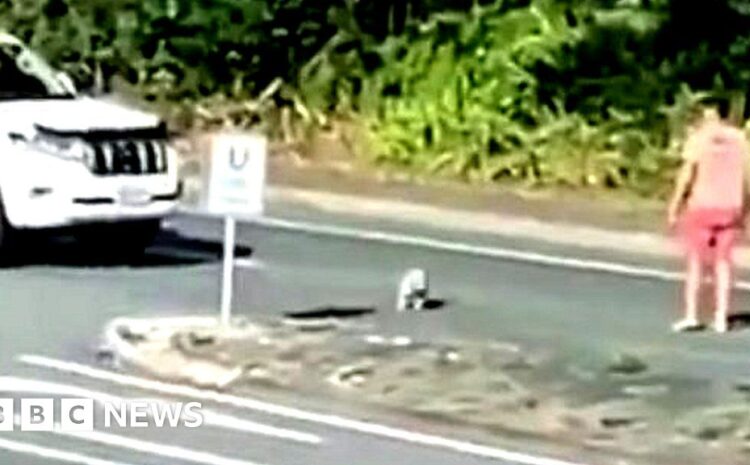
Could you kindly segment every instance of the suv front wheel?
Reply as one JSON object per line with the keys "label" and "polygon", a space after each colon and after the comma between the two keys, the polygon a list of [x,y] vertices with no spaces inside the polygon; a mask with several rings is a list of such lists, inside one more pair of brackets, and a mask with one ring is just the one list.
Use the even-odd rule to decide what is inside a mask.
{"label": "suv front wheel", "polygon": [[5,210],[4,203],[0,195],[0,265],[7,265],[13,263],[18,255],[20,242],[18,230],[12,226],[8,220]]}

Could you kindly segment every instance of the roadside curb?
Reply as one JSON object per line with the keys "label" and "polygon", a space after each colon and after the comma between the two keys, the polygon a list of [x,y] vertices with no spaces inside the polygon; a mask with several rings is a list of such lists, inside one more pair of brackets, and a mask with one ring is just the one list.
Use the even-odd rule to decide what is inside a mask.
{"label": "roadside curb", "polygon": [[[374,219],[416,225],[451,232],[463,232],[510,238],[524,239],[591,250],[615,252],[660,258],[678,259],[682,254],[676,239],[665,234],[616,230],[571,223],[549,222],[533,217],[506,215],[499,213],[468,211],[414,202],[336,193],[273,185],[266,188],[266,200],[272,204],[289,204],[327,213],[362,219]],[[740,246],[735,253],[738,268],[750,269],[750,246]],[[192,214],[202,214],[200,210],[185,205],[181,211]],[[256,218],[244,218],[252,222]]]}
{"label": "roadside curb", "polygon": [[536,218],[505,215],[488,212],[468,211],[412,202],[350,195],[294,188],[274,186],[268,189],[267,197],[270,202],[282,202],[305,206],[329,213],[392,220],[459,232],[468,232],[529,239],[595,249],[605,249],[661,255],[676,256],[679,251],[668,238],[648,232],[624,232],[574,224],[545,222]]}
{"label": "roadside curb", "polygon": [[[178,330],[214,330],[220,326],[216,317],[176,317],[145,319],[121,317],[108,322],[103,333],[102,350],[111,353],[116,365],[148,372],[159,377],[186,381],[197,386],[224,389],[242,375],[242,367],[228,367],[206,360],[196,360],[172,350],[170,343],[171,339]],[[141,345],[151,345],[145,349],[126,339],[125,334]]]}

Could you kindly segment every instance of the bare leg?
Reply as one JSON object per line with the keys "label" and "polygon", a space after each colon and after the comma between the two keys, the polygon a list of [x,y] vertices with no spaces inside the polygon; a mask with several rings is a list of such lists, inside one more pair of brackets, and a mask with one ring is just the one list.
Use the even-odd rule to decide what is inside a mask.
{"label": "bare leg", "polygon": [[687,270],[684,290],[685,318],[673,325],[674,331],[683,331],[693,329],[699,325],[698,314],[698,304],[702,282],[702,275],[703,267],[700,258],[698,254],[690,254],[687,261]]}
{"label": "bare leg", "polygon": [[698,305],[703,278],[702,274],[703,268],[700,258],[697,254],[691,254],[688,259],[687,272],[685,287],[685,313],[686,319],[698,322]]}
{"label": "bare leg", "polygon": [[714,268],[715,290],[715,328],[717,332],[726,332],[728,328],[728,321],[732,284],[732,265],[730,261],[725,259],[717,260]]}

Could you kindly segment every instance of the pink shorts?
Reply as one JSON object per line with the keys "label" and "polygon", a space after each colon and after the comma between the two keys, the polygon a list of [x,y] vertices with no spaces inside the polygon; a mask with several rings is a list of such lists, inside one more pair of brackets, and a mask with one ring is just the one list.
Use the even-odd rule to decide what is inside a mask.
{"label": "pink shorts", "polygon": [[688,255],[698,254],[703,262],[712,262],[716,260],[731,260],[733,249],[741,229],[739,209],[732,209],[697,208],[687,211],[681,223],[681,231]]}

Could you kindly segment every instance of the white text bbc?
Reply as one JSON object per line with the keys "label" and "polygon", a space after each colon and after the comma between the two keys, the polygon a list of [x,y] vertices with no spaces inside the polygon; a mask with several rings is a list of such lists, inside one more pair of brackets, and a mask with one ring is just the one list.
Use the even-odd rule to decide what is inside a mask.
{"label": "white text bbc", "polygon": [[0,399],[0,431],[14,431],[18,425],[21,431],[46,432],[57,430],[67,432],[89,432],[95,430],[95,424],[102,425],[106,428],[114,427],[131,428],[174,428],[182,426],[189,428],[197,428],[203,424],[202,405],[196,402],[184,403],[172,403],[149,401],[103,402],[99,418],[95,414],[94,399],[47,399],[35,398],[33,399],[21,399],[17,409],[13,399]]}

